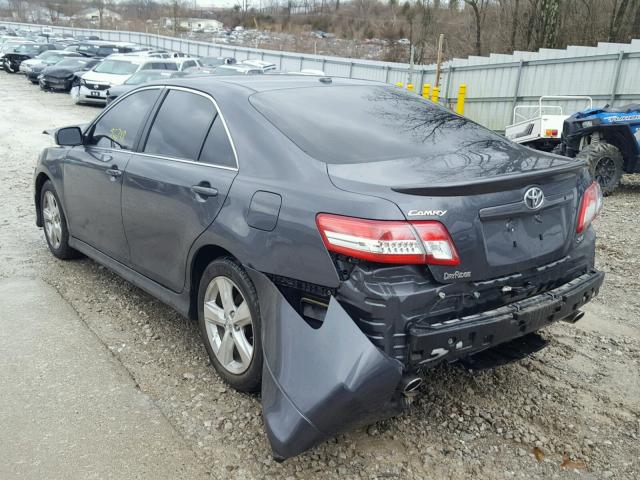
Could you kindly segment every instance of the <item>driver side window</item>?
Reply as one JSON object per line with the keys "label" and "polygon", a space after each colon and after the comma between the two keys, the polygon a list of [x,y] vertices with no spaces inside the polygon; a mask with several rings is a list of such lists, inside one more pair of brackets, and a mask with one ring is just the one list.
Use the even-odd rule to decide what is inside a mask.
{"label": "driver side window", "polygon": [[93,127],[91,133],[88,137],[86,144],[104,148],[128,150],[132,150],[137,136],[160,93],[160,89],[152,89],[138,92],[129,96],[110,109]]}

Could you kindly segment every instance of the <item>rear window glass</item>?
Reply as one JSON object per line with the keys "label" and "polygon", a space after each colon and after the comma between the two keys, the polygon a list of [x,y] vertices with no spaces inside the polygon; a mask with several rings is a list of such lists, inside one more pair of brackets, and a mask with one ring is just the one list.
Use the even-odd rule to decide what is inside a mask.
{"label": "rear window glass", "polygon": [[204,163],[221,166],[232,167],[236,167],[236,161],[231,144],[223,123],[221,117],[217,116],[210,130],[206,140],[199,160]]}
{"label": "rear window glass", "polygon": [[307,88],[275,90],[254,94],[250,100],[254,107],[300,148],[312,157],[327,163],[339,164],[372,162],[400,158],[435,156],[483,142],[510,145],[507,140],[465,118],[461,117],[418,96],[393,87],[381,86],[329,86]]}
{"label": "rear window glass", "polygon": [[176,90],[170,90],[157,114],[143,152],[197,161],[203,143],[216,113],[213,103],[208,99],[200,95]]}

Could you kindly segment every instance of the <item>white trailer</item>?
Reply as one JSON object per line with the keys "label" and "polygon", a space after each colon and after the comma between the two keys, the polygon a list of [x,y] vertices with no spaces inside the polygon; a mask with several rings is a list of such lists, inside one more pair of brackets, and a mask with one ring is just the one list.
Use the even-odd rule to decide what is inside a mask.
{"label": "white trailer", "polygon": [[567,101],[584,100],[591,109],[593,104],[591,97],[585,96],[541,96],[536,105],[518,105],[514,108],[512,124],[505,127],[505,136],[512,141],[537,149],[550,151],[561,142],[562,131],[564,120],[570,116],[564,113],[561,105],[550,103],[562,100]]}

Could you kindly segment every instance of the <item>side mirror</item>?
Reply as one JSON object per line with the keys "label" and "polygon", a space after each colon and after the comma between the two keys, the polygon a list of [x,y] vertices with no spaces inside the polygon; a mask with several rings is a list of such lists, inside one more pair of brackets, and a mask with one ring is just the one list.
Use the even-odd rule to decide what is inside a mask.
{"label": "side mirror", "polygon": [[81,129],[78,127],[64,127],[56,131],[55,138],[57,145],[62,146],[77,146],[83,144],[83,137]]}

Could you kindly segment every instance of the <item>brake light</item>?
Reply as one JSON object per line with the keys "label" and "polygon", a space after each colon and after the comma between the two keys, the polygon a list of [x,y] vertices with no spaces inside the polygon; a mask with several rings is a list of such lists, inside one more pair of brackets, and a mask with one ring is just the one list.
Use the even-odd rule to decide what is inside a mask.
{"label": "brake light", "polygon": [[459,258],[452,240],[444,225],[436,221],[409,222],[403,221],[386,221],[372,220],[328,214],[319,214],[316,219],[324,244],[329,251],[368,261],[380,263],[411,264],[459,265]]}
{"label": "brake light", "polygon": [[577,233],[582,233],[588,227],[601,211],[603,203],[602,191],[600,186],[597,182],[593,182],[586,190],[584,193],[581,201],[576,230]]}
{"label": "brake light", "polygon": [[558,130],[556,129],[546,129],[545,132],[545,136],[548,137],[554,137],[558,136]]}

